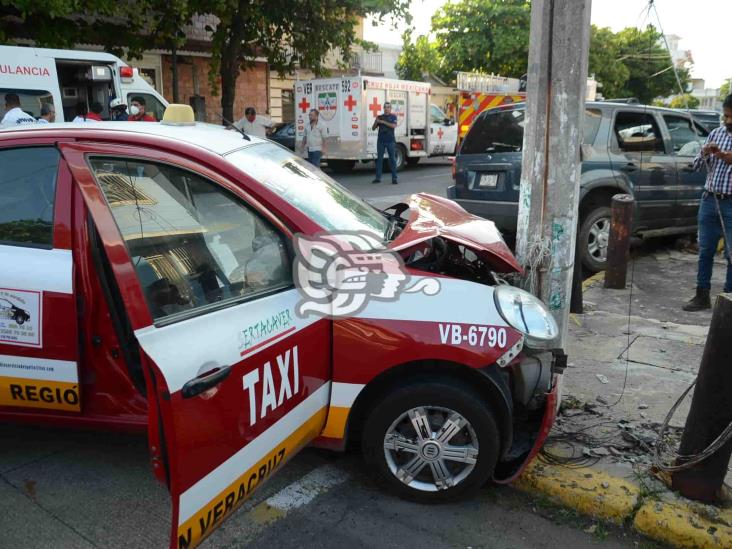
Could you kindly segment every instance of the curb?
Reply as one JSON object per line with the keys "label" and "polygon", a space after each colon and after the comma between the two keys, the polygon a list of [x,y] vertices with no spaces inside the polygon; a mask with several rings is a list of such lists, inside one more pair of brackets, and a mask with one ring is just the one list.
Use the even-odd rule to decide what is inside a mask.
{"label": "curb", "polygon": [[531,495],[542,494],[585,515],[617,524],[631,523],[636,531],[652,539],[677,547],[714,548],[732,548],[732,509],[724,509],[694,502],[670,493],[663,496],[665,501],[648,499],[642,496],[641,488],[635,483],[594,468],[570,468],[545,464],[535,460],[512,486]]}
{"label": "curb", "polygon": [[605,275],[605,270],[598,272],[584,280],[583,279],[582,286],[582,290],[585,291],[592,286],[599,282],[604,281]]}

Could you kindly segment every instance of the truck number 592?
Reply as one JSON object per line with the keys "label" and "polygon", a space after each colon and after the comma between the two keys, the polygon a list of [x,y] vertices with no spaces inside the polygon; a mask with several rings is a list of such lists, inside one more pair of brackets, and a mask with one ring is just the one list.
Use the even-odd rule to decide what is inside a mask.
{"label": "truck number 592", "polygon": [[440,323],[439,327],[441,343],[445,345],[449,343],[455,345],[466,343],[471,346],[476,347],[505,348],[507,343],[507,333],[505,328],[497,328],[493,326],[481,326],[471,325],[468,327],[458,324],[444,324]]}

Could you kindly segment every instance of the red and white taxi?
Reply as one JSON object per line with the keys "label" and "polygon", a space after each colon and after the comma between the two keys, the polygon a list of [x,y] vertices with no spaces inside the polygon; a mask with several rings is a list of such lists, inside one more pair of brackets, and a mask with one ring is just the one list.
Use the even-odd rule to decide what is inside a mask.
{"label": "red and white taxi", "polygon": [[[169,488],[173,503],[171,547],[194,547],[289,459],[308,443],[339,450],[355,442],[369,463],[400,496],[433,502],[462,495],[488,481],[509,482],[538,451],[554,420],[560,375],[567,356],[553,347],[558,328],[546,306],[505,280],[521,269],[491,222],[471,216],[450,200],[420,193],[387,211],[378,211],[319,171],[275,143],[205,124],[176,124],[176,106],[165,124],[100,123],[93,125],[52,125],[0,130],[0,421],[147,432],[154,475]],[[306,314],[308,294],[294,280],[318,261],[297,261],[299,241],[312,243],[321,235],[365,233],[376,234],[387,253],[397,255],[412,288],[387,298],[352,277],[338,315]],[[354,260],[362,273],[380,256],[361,251]]]}

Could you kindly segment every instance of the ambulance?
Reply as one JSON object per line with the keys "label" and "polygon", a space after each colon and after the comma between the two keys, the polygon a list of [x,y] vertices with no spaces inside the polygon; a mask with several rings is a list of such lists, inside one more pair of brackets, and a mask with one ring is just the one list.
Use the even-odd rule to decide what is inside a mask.
{"label": "ambulance", "polygon": [[374,160],[376,156],[377,131],[372,129],[375,118],[383,112],[383,104],[388,101],[392,106],[392,113],[397,116],[395,159],[398,171],[406,165],[415,165],[424,157],[454,155],[457,142],[457,126],[439,107],[430,103],[431,85],[427,83],[363,76],[342,76],[342,77],[297,81],[295,87],[296,150],[300,150],[310,109],[319,110],[319,119],[327,131],[327,154],[322,156],[332,170],[339,172],[349,172],[357,163]]}
{"label": "ambulance", "polygon": [[56,122],[71,121],[76,115],[76,105],[81,102],[88,107],[94,102],[98,102],[104,107],[102,118],[109,118],[109,102],[116,97],[121,97],[128,106],[133,97],[140,96],[146,100],[146,111],[160,120],[168,103],[142,76],[136,68],[130,66],[114,55],[98,52],[11,46],[0,46],[0,120],[5,115],[4,95],[8,93],[16,93],[21,101],[21,108],[38,119],[43,102],[54,104],[56,112]]}
{"label": "ambulance", "polygon": [[334,450],[360,447],[366,463],[397,495],[418,501],[439,502],[465,496],[488,482],[510,483],[539,451],[555,419],[566,355],[556,346],[558,327],[546,305],[510,282],[522,270],[491,221],[475,217],[445,198],[418,193],[385,210],[375,209],[321,171],[276,143],[194,121],[190,106],[169,106],[162,123],[122,124],[117,123],[32,125],[0,130],[0,406],[0,422],[147,433],[153,475],[169,489],[172,502],[171,548],[195,547],[300,450],[310,444]]}

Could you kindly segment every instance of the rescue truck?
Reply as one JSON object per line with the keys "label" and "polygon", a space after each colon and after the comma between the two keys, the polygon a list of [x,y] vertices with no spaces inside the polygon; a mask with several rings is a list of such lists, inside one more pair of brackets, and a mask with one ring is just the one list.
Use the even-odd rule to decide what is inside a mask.
{"label": "rescue truck", "polygon": [[454,154],[457,142],[457,126],[438,106],[430,104],[431,85],[427,83],[365,76],[342,76],[342,77],[297,81],[295,87],[296,150],[300,150],[309,111],[314,108],[319,111],[319,120],[327,130],[327,153],[322,157],[331,169],[341,172],[350,171],[357,161],[364,162],[376,159],[377,130],[371,129],[375,118],[382,113],[385,101],[391,103],[393,112],[397,117],[395,159],[398,171],[406,165],[416,165],[422,158]]}
{"label": "rescue truck", "polygon": [[[520,79],[466,72],[457,72],[457,88],[459,95],[458,124],[458,141],[462,142],[477,115],[488,109],[525,101],[526,95]],[[598,84],[593,73],[587,80],[586,101],[592,101],[596,100]]]}
{"label": "rescue truck", "polygon": [[459,95],[458,124],[458,138],[461,143],[476,116],[485,110],[507,104],[525,101],[526,96],[525,92],[519,92],[520,86],[519,79],[509,78],[492,75],[487,75],[478,73],[458,72],[457,77],[457,88]]}
{"label": "rescue truck", "polygon": [[147,112],[160,120],[168,103],[142,76],[136,68],[130,66],[114,55],[102,52],[51,49],[11,46],[0,46],[0,120],[5,113],[4,103],[1,99],[8,93],[14,93],[19,96],[23,110],[38,118],[43,103],[52,103],[56,110],[56,122],[71,121],[76,115],[76,104],[83,103],[88,107],[94,102],[99,102],[103,108],[102,118],[109,118],[109,103],[114,97],[122,98],[128,106],[133,96],[140,96],[145,99]]}
{"label": "rescue truck", "polygon": [[521,268],[491,221],[473,216],[446,198],[418,193],[385,210],[375,209],[298,156],[272,142],[194,121],[190,106],[169,106],[162,123],[29,125],[0,131],[0,298],[9,312],[0,316],[0,421],[147,433],[153,473],[169,490],[172,501],[171,548],[194,547],[308,443],[338,451],[357,444],[374,471],[400,496],[429,503],[465,496],[488,481],[510,483],[538,452],[555,419],[566,354],[556,347],[557,324],[544,303],[509,282]]}

